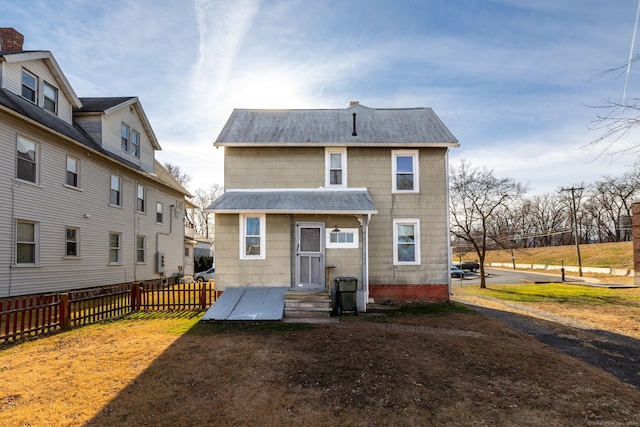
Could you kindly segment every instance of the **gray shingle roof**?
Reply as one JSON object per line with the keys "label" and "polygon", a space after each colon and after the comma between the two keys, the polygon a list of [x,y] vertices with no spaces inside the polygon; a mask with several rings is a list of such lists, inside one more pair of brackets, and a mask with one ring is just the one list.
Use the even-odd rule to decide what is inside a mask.
{"label": "gray shingle roof", "polygon": [[121,104],[135,98],[136,97],[102,97],[98,98],[92,97],[82,97],[80,99],[82,103],[82,107],[74,110],[74,112],[103,112],[113,107]]}
{"label": "gray shingle roof", "polygon": [[216,213],[256,213],[287,214],[292,213],[337,214],[376,214],[377,210],[367,190],[363,189],[336,190],[316,189],[312,190],[302,189],[267,189],[263,190],[228,190],[206,210]]}
{"label": "gray shingle roof", "polygon": [[[359,104],[345,109],[256,110],[244,109],[235,109],[216,140],[216,145],[224,146],[277,145],[312,145],[319,146],[335,145],[434,146],[458,146],[457,140],[431,108],[379,109],[369,108]],[[354,127],[353,118],[356,113],[356,129],[357,137],[353,135]]]}

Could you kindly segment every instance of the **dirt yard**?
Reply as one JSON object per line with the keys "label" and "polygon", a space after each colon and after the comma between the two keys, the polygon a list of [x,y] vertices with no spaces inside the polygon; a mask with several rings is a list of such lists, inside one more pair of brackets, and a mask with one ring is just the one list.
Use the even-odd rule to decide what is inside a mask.
{"label": "dirt yard", "polygon": [[414,426],[419,425],[452,426],[492,425],[522,426],[640,425],[640,392],[614,376],[542,344],[530,336],[477,313],[458,310],[437,314],[397,313],[393,315],[345,317],[340,324],[314,326],[282,324],[200,324],[196,318],[150,315],[76,330],[0,349],[0,425],[23,426],[189,426],[193,425],[312,426]]}

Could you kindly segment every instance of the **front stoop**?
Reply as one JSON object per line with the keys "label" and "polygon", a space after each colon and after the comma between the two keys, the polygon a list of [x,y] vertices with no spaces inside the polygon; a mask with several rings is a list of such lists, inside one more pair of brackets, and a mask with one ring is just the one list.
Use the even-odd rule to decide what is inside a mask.
{"label": "front stoop", "polygon": [[309,320],[314,319],[317,323],[321,323],[319,319],[323,319],[329,322],[333,310],[332,307],[330,293],[326,290],[316,290],[292,289],[285,293],[284,320],[290,322],[296,319],[301,321],[305,319]]}

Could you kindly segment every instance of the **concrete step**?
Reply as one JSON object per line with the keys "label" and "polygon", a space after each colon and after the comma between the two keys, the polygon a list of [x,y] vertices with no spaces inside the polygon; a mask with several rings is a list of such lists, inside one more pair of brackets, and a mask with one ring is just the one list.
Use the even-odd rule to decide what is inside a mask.
{"label": "concrete step", "polygon": [[331,301],[329,298],[325,299],[285,299],[285,307],[298,308],[314,308],[331,307]]}
{"label": "concrete step", "polygon": [[307,307],[303,308],[294,308],[284,307],[284,318],[326,318],[330,317],[332,313],[332,309],[330,307],[316,308]]}

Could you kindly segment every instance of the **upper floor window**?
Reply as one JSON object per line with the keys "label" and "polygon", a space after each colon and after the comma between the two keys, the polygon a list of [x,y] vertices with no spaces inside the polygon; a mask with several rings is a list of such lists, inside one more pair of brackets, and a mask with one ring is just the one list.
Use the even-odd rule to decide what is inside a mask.
{"label": "upper floor window", "polygon": [[18,220],[16,222],[16,258],[15,260],[16,264],[37,264],[38,246],[38,223],[26,221]]}
{"label": "upper floor window", "polygon": [[121,125],[121,150],[130,154],[135,157],[140,157],[140,133],[123,122]]}
{"label": "upper floor window", "polygon": [[397,193],[404,192],[419,192],[419,184],[418,167],[419,163],[418,152],[417,150],[394,150],[392,153],[392,191]]}
{"label": "upper floor window", "polygon": [[157,202],[156,205],[156,223],[162,224],[163,222],[163,205],[161,202]]}
{"label": "upper floor window", "polygon": [[37,155],[38,145],[35,143],[19,137],[17,139],[17,150],[16,155],[17,159],[16,178],[22,180],[34,183],[37,183],[38,175]]}
{"label": "upper floor window", "polygon": [[22,72],[22,97],[34,103],[38,102],[37,101],[37,80],[36,76],[23,69]]}
{"label": "upper floor window", "polygon": [[347,170],[346,166],[347,162],[347,150],[345,146],[340,148],[325,148],[325,185],[327,186],[346,187],[347,183]]}
{"label": "upper floor window", "polygon": [[68,257],[76,257],[79,255],[78,246],[78,229],[73,227],[66,227],[66,251],[65,255]]}
{"label": "upper floor window", "polygon": [[79,175],[79,161],[75,158],[68,156],[67,159],[66,185],[74,187],[79,187],[79,183],[78,179]]}
{"label": "upper floor window", "polygon": [[131,133],[131,154],[135,157],[139,157],[140,155],[140,135],[138,131],[132,130]]}
{"label": "upper floor window", "polygon": [[407,218],[409,219],[393,219],[393,236],[394,246],[393,250],[394,260],[394,265],[420,265],[420,224],[419,219]]}
{"label": "upper floor window", "polygon": [[146,212],[146,206],[145,187],[141,185],[137,185],[137,197],[136,210],[139,212]]}
{"label": "upper floor window", "polygon": [[240,259],[265,259],[265,229],[266,217],[263,215],[258,215],[250,216],[240,215],[240,229],[241,233],[240,240]]}
{"label": "upper floor window", "polygon": [[110,204],[116,206],[121,206],[121,178],[116,175],[111,175],[110,194]]}
{"label": "upper floor window", "polygon": [[130,130],[129,126],[123,123],[121,125],[121,147],[122,151],[129,152],[130,134]]}
{"label": "upper floor window", "polygon": [[58,113],[57,112],[58,98],[58,89],[46,82],[44,82],[43,89],[43,93],[44,97],[43,106],[44,109],[49,111],[54,114]]}

